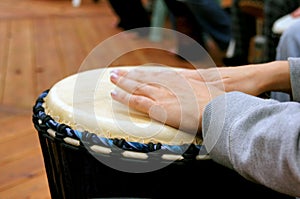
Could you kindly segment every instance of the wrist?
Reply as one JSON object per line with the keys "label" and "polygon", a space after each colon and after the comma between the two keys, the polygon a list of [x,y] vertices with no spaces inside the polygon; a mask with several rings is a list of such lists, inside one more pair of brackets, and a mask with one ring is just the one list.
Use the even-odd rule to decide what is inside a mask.
{"label": "wrist", "polygon": [[261,89],[263,92],[274,91],[289,92],[291,87],[290,82],[290,74],[289,65],[288,61],[273,61],[262,65],[259,69],[258,74],[260,74],[259,76],[261,84],[260,85]]}

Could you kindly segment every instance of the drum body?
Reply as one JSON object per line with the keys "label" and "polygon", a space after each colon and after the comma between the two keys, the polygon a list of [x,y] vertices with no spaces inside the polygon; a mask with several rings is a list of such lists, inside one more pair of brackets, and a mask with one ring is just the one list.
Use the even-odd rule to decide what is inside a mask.
{"label": "drum body", "polygon": [[[53,199],[71,199],[102,198],[175,198],[183,197],[188,198],[200,197],[218,198],[222,197],[229,198],[255,197],[266,198],[292,198],[246,180],[234,171],[217,164],[210,159],[199,155],[199,146],[191,143],[180,156],[181,158],[172,159],[162,158],[165,154],[172,154],[178,157],[167,145],[153,144],[149,143],[145,144],[142,143],[138,144],[121,139],[101,138],[93,133],[84,131],[80,132],[65,124],[57,121],[51,116],[45,112],[44,102],[50,90],[47,90],[39,96],[33,108],[33,112],[32,121],[38,133],[50,190]],[[124,165],[128,168],[140,168],[147,167],[151,164],[159,165],[162,168],[146,172],[128,172],[119,170],[106,165],[97,158]],[[124,155],[124,151],[141,154],[146,154],[148,158],[134,158]]]}

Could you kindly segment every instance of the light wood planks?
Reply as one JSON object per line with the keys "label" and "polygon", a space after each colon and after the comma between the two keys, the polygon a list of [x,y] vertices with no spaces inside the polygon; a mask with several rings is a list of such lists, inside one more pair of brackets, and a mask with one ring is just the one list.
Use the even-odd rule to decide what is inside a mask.
{"label": "light wood planks", "polygon": [[[59,67],[65,68],[65,75],[76,73],[78,68],[80,67],[80,65],[87,53],[87,52],[84,48],[85,43],[81,43],[81,41],[76,29],[76,26],[77,20],[70,18],[63,19],[59,18],[55,18],[54,20],[54,24],[53,25],[55,29],[56,35],[57,50],[59,51],[61,59],[62,59],[61,66]],[[86,30],[87,32],[92,30],[86,29]]]}
{"label": "light wood planks", "polygon": [[48,186],[48,182],[45,178],[45,173],[40,173],[42,174],[38,174],[34,177],[27,180],[20,184],[17,184],[15,187],[7,189],[4,191],[0,193],[0,197],[5,196],[2,198],[11,199],[20,199],[24,198],[37,199],[50,199],[51,197],[49,192],[44,188]]}
{"label": "light wood planks", "polygon": [[35,95],[35,87],[36,83],[34,80],[34,66],[33,60],[34,56],[33,52],[32,29],[32,21],[28,19],[20,19],[11,21],[11,30],[9,39],[8,52],[8,57],[6,74],[4,91],[3,104],[13,105],[17,104],[21,107],[27,107],[33,102]]}
{"label": "light wood planks", "polygon": [[50,198],[50,194],[47,182],[42,155],[37,134],[37,133],[33,127],[30,114],[13,114],[15,115],[7,114],[0,114],[1,137],[0,138],[0,198]]}
{"label": "light wood planks", "polygon": [[0,21],[0,41],[3,41],[1,42],[0,43],[0,103],[2,102],[4,95],[4,89],[5,81],[7,66],[7,57],[8,41],[10,25],[10,22],[8,21]]}
{"label": "light wood planks", "polygon": [[36,97],[40,93],[49,88],[56,82],[63,78],[66,74],[66,66],[62,65],[62,61],[63,57],[57,49],[58,49],[57,35],[59,34],[56,29],[54,25],[54,20],[50,17],[45,17],[41,18],[33,19],[33,41],[35,57],[35,65],[34,74],[36,77],[36,83],[37,89]]}

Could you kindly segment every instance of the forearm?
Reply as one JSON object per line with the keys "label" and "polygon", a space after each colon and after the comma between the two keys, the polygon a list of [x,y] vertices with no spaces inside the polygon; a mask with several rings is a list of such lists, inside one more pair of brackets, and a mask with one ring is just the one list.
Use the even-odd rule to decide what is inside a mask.
{"label": "forearm", "polygon": [[264,92],[271,91],[279,91],[288,93],[292,95],[294,101],[300,102],[300,58],[294,58],[290,57],[287,61],[276,61],[272,62],[269,64],[264,68],[262,67],[258,72],[261,79],[263,79],[264,74],[267,78],[266,77],[265,81],[261,80],[262,84],[260,86]]}
{"label": "forearm", "polygon": [[[300,104],[295,102],[280,103],[279,101],[262,99],[239,92],[230,92],[214,99],[207,105],[204,111],[202,123],[202,130],[204,139],[204,143],[209,145],[208,147],[210,155],[216,162],[235,170],[248,179],[257,182],[280,192],[295,196],[300,197],[300,157],[299,153],[300,141]],[[256,65],[250,73],[254,75],[255,69],[257,75],[253,81],[260,82],[258,88],[265,91],[272,90],[277,90],[291,92],[293,96],[293,101],[300,101],[300,58],[289,58],[287,62],[273,62],[268,64]]]}
{"label": "forearm", "polygon": [[195,71],[191,70],[183,70],[182,74],[188,78],[198,79],[198,80],[206,82],[227,92],[238,91],[252,95],[257,96],[263,93],[271,91],[278,91],[290,93],[291,91],[290,76],[289,61],[274,61],[270,62],[261,64],[252,64],[236,67],[221,67],[206,69],[199,69]]}
{"label": "forearm", "polygon": [[224,85],[226,92],[236,91],[240,91],[249,94],[257,96],[265,92],[274,91],[280,91],[289,93],[291,89],[290,82],[290,78],[289,65],[288,61],[275,61],[261,64],[254,64],[238,67],[230,67],[231,72],[227,72],[226,69],[222,72],[221,68],[221,74]]}
{"label": "forearm", "polygon": [[287,61],[275,61],[273,62],[272,62],[256,66],[257,70],[257,74],[258,78],[259,86],[263,92],[274,91],[279,91],[289,93],[291,92],[290,73],[289,62]]}
{"label": "forearm", "polygon": [[300,172],[299,157],[300,115],[300,104],[293,102],[286,104],[273,100],[268,100],[262,99],[238,92],[231,92],[218,97],[207,106],[203,115],[203,130],[204,142],[212,159],[221,164],[235,170],[248,179],[264,185],[280,192],[296,196],[300,196]]}

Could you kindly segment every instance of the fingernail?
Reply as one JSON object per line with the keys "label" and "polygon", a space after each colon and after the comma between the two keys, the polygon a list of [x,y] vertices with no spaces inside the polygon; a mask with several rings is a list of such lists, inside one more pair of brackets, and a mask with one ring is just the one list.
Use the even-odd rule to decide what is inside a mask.
{"label": "fingernail", "polygon": [[118,69],[114,69],[110,71],[110,74],[119,74],[119,70]]}
{"label": "fingernail", "polygon": [[111,96],[116,96],[117,94],[116,90],[112,90],[111,92]]}
{"label": "fingernail", "polygon": [[110,76],[111,76],[111,79],[115,80],[119,77],[118,76],[116,73],[112,72]]}

